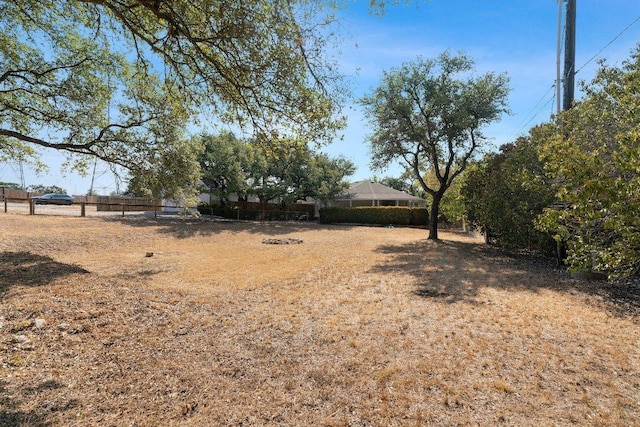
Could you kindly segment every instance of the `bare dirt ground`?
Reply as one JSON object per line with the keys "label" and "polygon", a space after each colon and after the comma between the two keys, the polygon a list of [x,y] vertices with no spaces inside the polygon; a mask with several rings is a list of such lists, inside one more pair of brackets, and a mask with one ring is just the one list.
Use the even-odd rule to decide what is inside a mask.
{"label": "bare dirt ground", "polygon": [[[426,231],[417,229],[171,220],[167,219],[50,217],[0,214],[0,425],[5,426],[323,426],[486,425],[534,426],[565,425],[640,426],[640,313],[637,295],[619,287],[575,280],[548,261],[509,256],[460,233],[442,232],[442,242],[426,241]],[[300,244],[263,244],[264,239],[302,239]]]}

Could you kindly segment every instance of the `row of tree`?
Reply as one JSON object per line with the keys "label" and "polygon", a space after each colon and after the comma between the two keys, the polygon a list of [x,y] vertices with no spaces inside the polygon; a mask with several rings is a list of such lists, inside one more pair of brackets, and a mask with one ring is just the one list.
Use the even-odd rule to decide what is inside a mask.
{"label": "row of tree", "polygon": [[16,190],[22,190],[34,193],[46,194],[49,193],[65,194],[67,191],[59,186],[53,185],[47,185],[37,184],[31,185],[26,188],[22,188],[19,184],[15,183],[7,182],[0,182],[0,187]]}
{"label": "row of tree", "polygon": [[325,154],[313,150],[302,142],[291,140],[275,144],[263,144],[256,140],[241,140],[229,131],[216,135],[204,134],[196,137],[204,147],[198,158],[202,173],[203,191],[212,195],[221,202],[228,201],[232,195],[245,202],[250,196],[255,196],[262,202],[276,202],[284,205],[307,199],[325,201],[343,192],[347,185],[345,178],[355,173],[355,165],[343,157],[333,158]]}

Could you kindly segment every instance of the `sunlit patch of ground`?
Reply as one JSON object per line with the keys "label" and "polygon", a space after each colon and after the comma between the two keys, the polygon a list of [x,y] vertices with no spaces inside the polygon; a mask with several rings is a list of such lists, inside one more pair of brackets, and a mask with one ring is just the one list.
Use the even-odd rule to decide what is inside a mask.
{"label": "sunlit patch of ground", "polygon": [[[485,425],[636,425],[640,416],[640,337],[637,312],[619,310],[589,283],[577,281],[545,262],[509,257],[462,233],[441,232],[442,242],[426,241],[426,230],[267,223],[29,216],[2,214],[0,226],[0,425]],[[301,239],[301,244],[283,245],[263,244],[264,239]]]}

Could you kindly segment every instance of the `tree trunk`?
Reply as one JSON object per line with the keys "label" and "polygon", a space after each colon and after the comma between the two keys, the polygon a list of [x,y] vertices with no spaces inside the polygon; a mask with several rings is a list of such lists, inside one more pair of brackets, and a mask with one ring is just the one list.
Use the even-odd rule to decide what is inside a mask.
{"label": "tree trunk", "polygon": [[438,240],[438,226],[439,206],[442,198],[442,194],[437,194],[433,196],[432,204],[430,209],[429,226],[429,233],[428,240]]}

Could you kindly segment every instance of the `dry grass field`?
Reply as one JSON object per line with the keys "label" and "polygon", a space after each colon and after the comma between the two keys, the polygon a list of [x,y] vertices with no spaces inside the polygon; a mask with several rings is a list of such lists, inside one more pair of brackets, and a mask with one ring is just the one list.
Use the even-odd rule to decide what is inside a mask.
{"label": "dry grass field", "polygon": [[[605,284],[575,280],[546,261],[506,255],[460,233],[442,232],[442,242],[427,241],[425,229],[325,226],[314,224],[251,223],[139,218],[88,218],[0,214],[0,426],[414,426],[494,425],[517,426],[640,426],[640,321],[638,300]],[[303,239],[302,244],[263,244],[264,239]]]}

